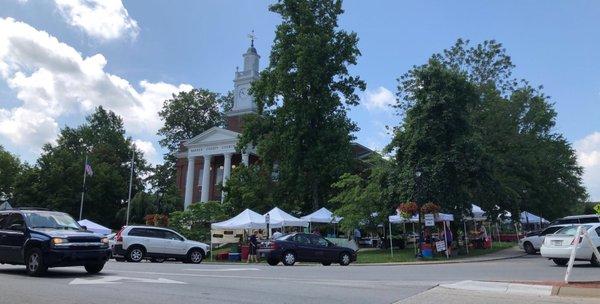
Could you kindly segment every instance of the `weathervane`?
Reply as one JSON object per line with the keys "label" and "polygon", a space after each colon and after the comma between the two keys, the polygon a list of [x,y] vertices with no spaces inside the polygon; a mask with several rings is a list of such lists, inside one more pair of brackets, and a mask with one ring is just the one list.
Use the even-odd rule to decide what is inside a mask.
{"label": "weathervane", "polygon": [[248,38],[252,39],[251,40],[251,47],[254,47],[254,40],[258,38],[257,37],[254,32],[254,31],[253,29],[249,35],[248,33]]}

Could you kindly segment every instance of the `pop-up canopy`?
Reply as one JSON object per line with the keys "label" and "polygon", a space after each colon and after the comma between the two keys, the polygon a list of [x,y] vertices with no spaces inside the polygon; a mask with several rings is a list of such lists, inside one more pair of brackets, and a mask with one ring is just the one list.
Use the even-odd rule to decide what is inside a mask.
{"label": "pop-up canopy", "polygon": [[288,227],[308,227],[310,223],[306,220],[300,219],[293,216],[289,214],[277,207],[275,207],[264,215],[266,219],[267,214],[269,217],[269,223],[271,228]]}
{"label": "pop-up canopy", "polygon": [[[523,225],[528,223],[533,224],[545,223],[549,223],[549,221],[534,214],[530,213],[526,211],[522,211],[520,215],[520,221]],[[506,211],[504,214],[504,218],[506,218],[507,219],[503,222],[510,222],[510,219],[512,215],[510,212]]]}
{"label": "pop-up canopy", "polygon": [[211,229],[228,229],[232,230],[239,229],[266,229],[265,217],[249,209],[245,209],[245,210],[236,216],[228,220],[221,222],[211,224]]}
{"label": "pop-up canopy", "polygon": [[82,226],[85,226],[88,231],[92,231],[92,232],[104,235],[112,234],[112,230],[96,223],[86,219],[77,222]]}
{"label": "pop-up canopy", "polygon": [[332,212],[327,209],[323,207],[323,208],[320,209],[308,215],[301,217],[301,219],[309,222],[318,223],[339,223],[342,219],[343,218],[334,216]]}
{"label": "pop-up canopy", "polygon": [[[392,215],[388,217],[389,222],[394,224],[401,223],[417,223],[419,220],[418,215],[416,215],[409,219],[404,218],[399,215]],[[434,218],[435,222],[450,221],[454,221],[454,216],[451,214],[438,213]]]}
{"label": "pop-up canopy", "polygon": [[464,218],[465,220],[480,221],[485,221],[488,219],[487,218],[484,211],[478,206],[474,204],[472,204],[472,208],[471,211],[472,215],[465,216]]}
{"label": "pop-up canopy", "polygon": [[0,210],[8,210],[12,209],[12,206],[7,202],[3,202],[5,203],[0,204]]}

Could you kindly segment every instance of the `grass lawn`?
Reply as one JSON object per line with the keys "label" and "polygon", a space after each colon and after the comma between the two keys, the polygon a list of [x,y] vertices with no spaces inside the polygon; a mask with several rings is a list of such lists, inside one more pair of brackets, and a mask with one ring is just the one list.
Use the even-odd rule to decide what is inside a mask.
{"label": "grass lawn", "polygon": [[[401,262],[430,261],[446,260],[445,254],[437,254],[431,259],[423,259],[417,260],[415,257],[415,249],[411,247],[400,250],[394,250],[393,258],[390,254],[389,249],[385,250],[380,249],[370,250],[359,250],[357,258],[357,263],[378,263]],[[492,253],[515,246],[517,244],[513,242],[494,242],[492,249],[475,249],[469,250],[469,254],[463,254],[450,259],[457,259],[473,257]]]}

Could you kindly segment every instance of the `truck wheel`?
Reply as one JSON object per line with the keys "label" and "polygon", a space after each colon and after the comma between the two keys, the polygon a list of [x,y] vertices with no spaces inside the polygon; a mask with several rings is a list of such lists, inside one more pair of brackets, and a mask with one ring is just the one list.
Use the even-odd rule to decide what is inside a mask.
{"label": "truck wheel", "polygon": [[100,262],[102,263],[91,263],[87,264],[84,266],[86,271],[90,274],[96,274],[100,272],[103,268],[105,264],[106,263]]}
{"label": "truck wheel", "polygon": [[37,248],[32,248],[27,252],[26,259],[26,265],[27,273],[32,276],[41,276],[46,272],[47,268],[45,264],[41,250]]}

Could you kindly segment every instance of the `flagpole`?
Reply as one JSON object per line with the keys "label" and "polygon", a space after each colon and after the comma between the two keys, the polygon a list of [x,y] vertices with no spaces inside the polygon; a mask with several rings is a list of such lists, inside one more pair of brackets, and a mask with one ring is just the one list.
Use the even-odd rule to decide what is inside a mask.
{"label": "flagpole", "polygon": [[86,152],[85,157],[84,167],[83,174],[83,183],[81,195],[80,209],[79,216],[79,221],[83,220],[82,219],[82,215],[84,199],[85,188],[86,176],[86,166],[88,161],[88,157]]}
{"label": "flagpole", "polygon": [[132,189],[132,182],[134,166],[135,149],[135,145],[134,144],[132,151],[131,165],[130,174],[129,188],[128,199],[127,207],[126,222],[126,226],[127,226],[129,222],[130,210],[131,195]]}

